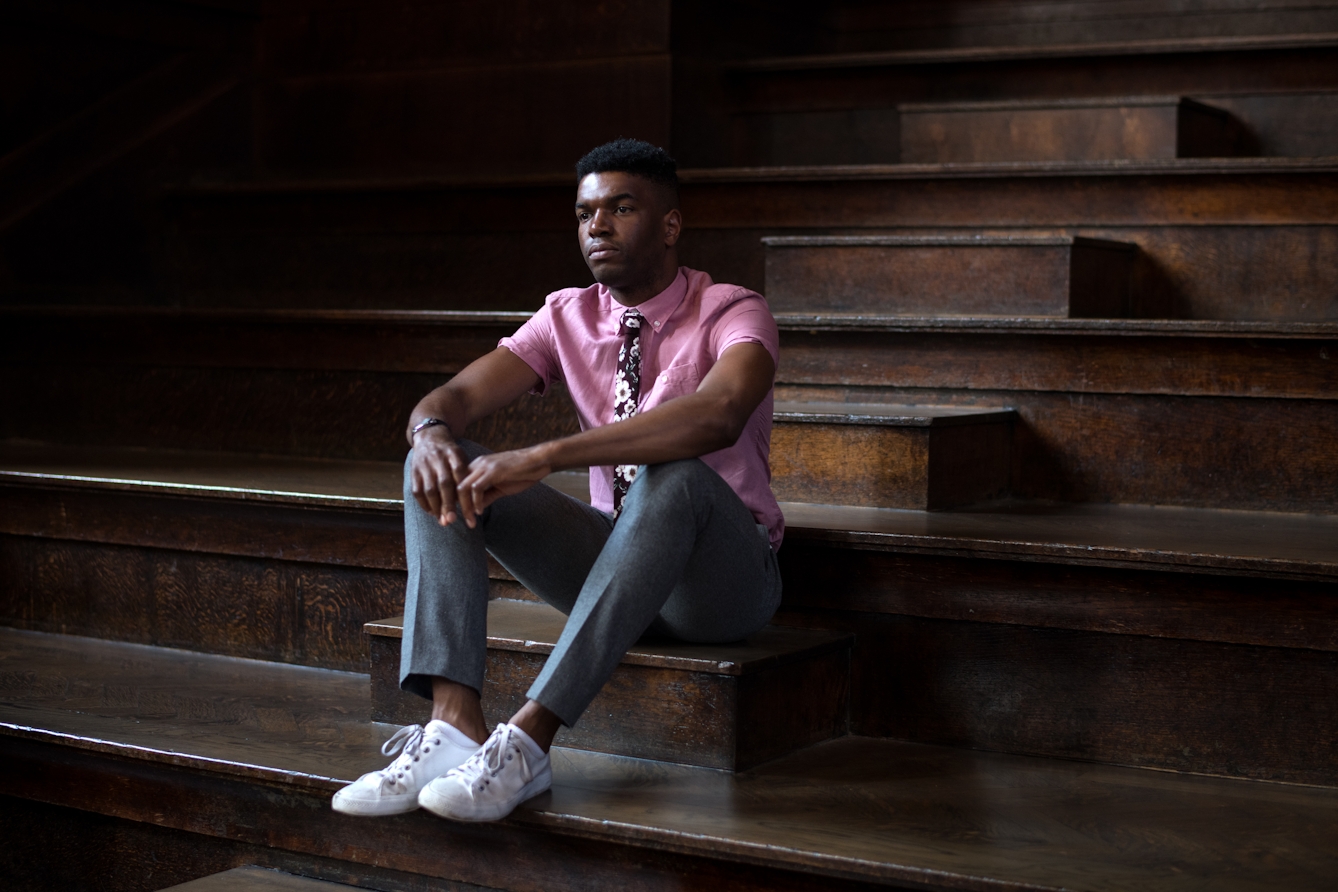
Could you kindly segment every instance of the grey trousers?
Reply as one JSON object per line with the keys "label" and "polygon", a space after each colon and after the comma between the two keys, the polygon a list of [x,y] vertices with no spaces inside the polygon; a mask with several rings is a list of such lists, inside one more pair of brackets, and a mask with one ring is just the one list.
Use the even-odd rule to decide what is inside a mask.
{"label": "grey trousers", "polygon": [[[473,530],[460,521],[443,528],[412,499],[406,464],[405,515],[408,579],[401,661],[401,688],[431,700],[431,679],[437,675],[482,691],[486,656],[487,552],[536,595],[570,617],[556,646],[527,695],[572,726],[598,693],[630,646],[645,634],[705,644],[739,640],[763,628],[780,604],[781,582],[776,558],[768,544],[766,531],[720,476],[697,458],[640,467],[618,519],[543,484],[497,501],[484,512]],[[470,458],[487,451],[469,442],[460,443]]]}

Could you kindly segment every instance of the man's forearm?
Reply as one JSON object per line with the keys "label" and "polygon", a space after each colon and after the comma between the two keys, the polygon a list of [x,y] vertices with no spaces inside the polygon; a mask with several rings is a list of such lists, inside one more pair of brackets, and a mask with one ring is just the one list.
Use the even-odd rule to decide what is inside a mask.
{"label": "man's forearm", "polygon": [[553,471],[597,465],[626,464],[651,464],[701,456],[734,445],[744,426],[734,420],[739,412],[724,404],[724,399],[697,392],[680,397],[625,421],[606,425],[535,446]]}
{"label": "man's forearm", "polygon": [[424,419],[435,418],[444,421],[452,437],[457,438],[473,419],[468,418],[467,409],[463,399],[448,384],[437,388],[420,400],[411,413],[406,429],[406,437],[411,447],[414,439],[413,431]]}

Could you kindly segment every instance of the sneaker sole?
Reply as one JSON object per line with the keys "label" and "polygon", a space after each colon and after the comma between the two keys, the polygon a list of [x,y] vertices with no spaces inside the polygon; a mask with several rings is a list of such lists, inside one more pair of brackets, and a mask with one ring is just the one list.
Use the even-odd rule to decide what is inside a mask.
{"label": "sneaker sole", "polygon": [[448,798],[439,796],[433,792],[430,783],[419,795],[418,806],[440,817],[461,822],[488,822],[500,820],[508,815],[523,803],[551,789],[551,769],[535,777],[520,790],[514,803],[508,807],[503,803],[494,803],[485,808],[478,808],[470,814],[459,814],[451,811],[452,802]]}
{"label": "sneaker sole", "polygon": [[419,805],[416,797],[402,801],[342,799],[336,794],[332,799],[332,810],[346,815],[371,817],[384,816],[407,813],[418,809]]}

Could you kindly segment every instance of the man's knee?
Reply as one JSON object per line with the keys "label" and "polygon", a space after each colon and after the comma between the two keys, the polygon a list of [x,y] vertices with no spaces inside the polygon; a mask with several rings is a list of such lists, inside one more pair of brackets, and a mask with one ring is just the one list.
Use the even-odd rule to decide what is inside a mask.
{"label": "man's knee", "polygon": [[639,466],[633,491],[640,490],[639,497],[657,499],[675,493],[690,495],[699,490],[701,485],[711,477],[718,475],[698,458],[692,458]]}

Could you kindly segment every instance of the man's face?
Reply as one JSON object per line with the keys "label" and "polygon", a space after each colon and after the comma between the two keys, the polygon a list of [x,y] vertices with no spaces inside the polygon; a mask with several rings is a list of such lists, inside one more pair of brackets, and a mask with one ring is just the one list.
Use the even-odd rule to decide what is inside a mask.
{"label": "man's face", "polygon": [[647,179],[623,171],[588,174],[579,184],[575,209],[578,222],[578,238],[583,255],[596,280],[607,287],[622,290],[635,288],[655,280],[660,274],[665,261],[666,250],[675,243],[678,235],[677,213],[670,208],[663,189]]}

